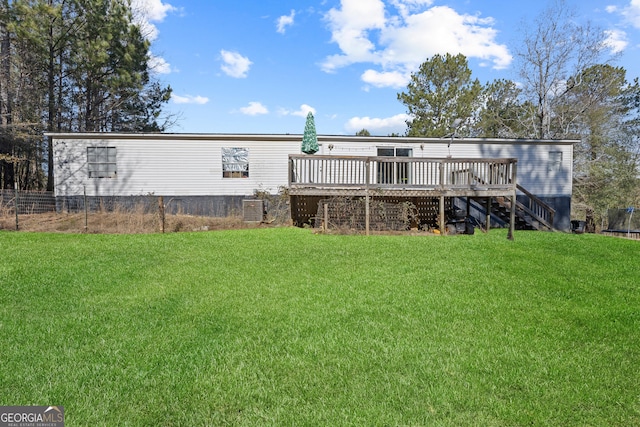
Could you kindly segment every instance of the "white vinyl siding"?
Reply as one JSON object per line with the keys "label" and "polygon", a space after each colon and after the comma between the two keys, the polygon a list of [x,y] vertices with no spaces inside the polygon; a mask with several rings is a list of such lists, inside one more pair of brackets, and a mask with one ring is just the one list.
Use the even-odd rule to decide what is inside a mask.
{"label": "white vinyl siding", "polygon": [[[302,135],[209,135],[171,134],[147,135],[96,134],[51,134],[54,144],[56,196],[82,195],[85,189],[88,195],[112,195],[117,196],[140,195],[188,196],[211,195],[252,196],[257,190],[275,193],[287,186],[289,170],[288,154],[300,154]],[[447,158],[518,158],[518,183],[538,196],[570,196],[572,191],[572,172],[573,146],[570,142],[542,141],[456,140],[448,147],[450,140],[399,137],[399,138],[340,136],[318,136],[322,154],[341,156],[377,156],[379,148],[388,148],[398,154],[398,150],[410,150],[411,157]],[[87,147],[112,147],[117,153],[117,179],[89,179],[88,168]],[[249,176],[242,179],[223,179],[223,148],[245,148],[249,155]],[[550,176],[550,152],[561,152],[559,169]]]}
{"label": "white vinyl siding", "polygon": [[[89,137],[54,139],[56,196],[82,195],[85,189],[87,195],[120,196],[140,195],[189,196],[216,195],[251,196],[257,190],[275,193],[288,183],[288,154],[299,152],[300,141],[237,141],[230,139],[181,138],[174,134],[169,141],[165,135],[156,139],[148,137],[137,139],[130,136],[123,138],[102,133],[100,142],[107,141],[109,146],[117,150],[117,179],[88,179],[87,147],[97,143]],[[222,148],[241,145],[248,149],[251,156],[250,175],[244,179],[223,179]]]}

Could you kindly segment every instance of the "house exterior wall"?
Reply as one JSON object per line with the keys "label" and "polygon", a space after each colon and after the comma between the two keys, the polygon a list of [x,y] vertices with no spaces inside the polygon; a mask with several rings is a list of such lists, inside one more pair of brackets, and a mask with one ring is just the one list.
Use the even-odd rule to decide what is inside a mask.
{"label": "house exterior wall", "polygon": [[[288,154],[300,154],[302,135],[148,134],[51,134],[46,135],[53,139],[55,195],[63,203],[69,203],[85,194],[89,197],[140,197],[152,194],[193,201],[200,206],[215,205],[217,213],[226,214],[236,209],[240,199],[251,197],[257,190],[274,194],[288,184]],[[534,194],[551,203],[558,211],[556,218],[562,229],[569,228],[572,185],[573,141],[494,140],[488,139],[438,139],[393,137],[319,136],[320,154],[343,156],[377,156],[379,148],[410,148],[414,157],[443,158],[449,156],[456,158],[518,158],[518,183]],[[87,147],[116,147],[117,175],[112,178],[89,178]],[[223,178],[222,148],[244,148],[248,150],[249,174],[244,178]],[[220,209],[229,200],[229,210]]]}
{"label": "house exterior wall", "polygon": [[[519,184],[537,196],[550,198],[572,196],[573,141],[536,141],[475,139],[471,140],[451,140],[410,138],[393,138],[392,140],[381,138],[352,137],[347,140],[322,141],[320,154],[344,156],[342,155],[377,156],[377,148],[411,148],[413,157],[434,158],[444,158],[448,156],[455,158],[518,158],[517,180]],[[557,158],[552,159],[550,153],[562,153],[559,165],[555,162]]]}
{"label": "house exterior wall", "polygon": [[[288,184],[287,155],[292,152],[299,152],[299,141],[293,139],[248,137],[192,135],[145,135],[73,134],[61,135],[51,134],[54,141],[55,197],[78,196],[86,192],[87,196],[139,196],[149,194],[168,196],[251,196],[256,190],[277,193],[279,187]],[[114,178],[89,178],[87,158],[87,147],[116,147],[117,173]],[[245,178],[223,178],[222,161],[222,148],[248,148],[249,166],[249,176]]]}

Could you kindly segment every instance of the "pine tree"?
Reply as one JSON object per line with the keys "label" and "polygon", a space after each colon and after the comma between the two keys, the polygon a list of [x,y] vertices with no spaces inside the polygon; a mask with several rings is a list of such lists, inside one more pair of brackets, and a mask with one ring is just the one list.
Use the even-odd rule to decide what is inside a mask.
{"label": "pine tree", "polygon": [[407,108],[413,119],[407,123],[409,127],[408,136],[443,137],[451,132],[450,126],[458,118],[466,125],[470,124],[472,117],[479,107],[480,95],[482,89],[478,79],[472,80],[466,57],[461,54],[455,56],[447,55],[436,55],[422,64],[417,72],[412,74],[406,92],[399,93],[397,97]]}

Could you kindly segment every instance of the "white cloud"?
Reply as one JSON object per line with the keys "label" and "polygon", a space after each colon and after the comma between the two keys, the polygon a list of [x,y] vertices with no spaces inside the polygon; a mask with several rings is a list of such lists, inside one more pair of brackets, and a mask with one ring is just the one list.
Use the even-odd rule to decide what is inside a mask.
{"label": "white cloud", "polygon": [[209,98],[201,96],[195,96],[189,95],[181,96],[173,93],[171,98],[175,104],[192,104],[203,105],[209,103]]}
{"label": "white cloud", "polygon": [[290,26],[294,24],[295,12],[295,10],[291,10],[291,11],[290,15],[285,15],[278,18],[277,23],[277,32],[283,34],[286,32],[286,27]]}
{"label": "white cloud", "polygon": [[378,72],[378,71],[369,69],[362,74],[361,78],[364,82],[376,87],[385,87],[402,88],[406,86],[410,80],[410,74],[397,71],[385,72]]}
{"label": "white cloud", "polygon": [[143,35],[152,41],[157,38],[159,31],[153,22],[161,22],[164,20],[168,13],[177,11],[177,8],[168,3],[165,3],[161,0],[132,0],[131,5],[135,22],[141,27]]}
{"label": "white cloud", "polygon": [[618,30],[609,30],[605,32],[606,38],[605,45],[610,48],[613,53],[618,53],[623,51],[628,45],[627,35],[624,31]]}
{"label": "white cloud", "polygon": [[268,110],[264,105],[259,102],[250,102],[248,106],[240,108],[240,112],[246,115],[254,116],[257,115],[268,114]]}
{"label": "white cloud", "polygon": [[402,135],[406,133],[407,128],[406,121],[411,121],[411,116],[407,114],[400,114],[387,118],[354,117],[345,124],[345,129],[350,133],[355,133],[363,129],[367,130],[373,135],[386,135],[394,133]]}
{"label": "white cloud", "polygon": [[604,8],[609,13],[616,13],[622,15],[627,23],[637,28],[640,28],[640,0],[630,0],[629,5],[627,6],[623,6],[609,5]]}
{"label": "white cloud", "polygon": [[306,117],[309,112],[311,112],[315,117],[316,113],[316,109],[306,104],[302,104],[298,110],[296,111],[292,111],[284,109],[280,109],[279,114],[284,115],[291,115],[295,116]]}
{"label": "white cloud", "polygon": [[371,63],[380,66],[379,70],[370,70],[361,76],[373,85],[397,87],[400,76],[407,76],[432,55],[448,53],[455,54],[461,53],[470,58],[477,58],[489,63],[496,69],[508,68],[513,59],[506,46],[495,41],[498,33],[492,26],[494,20],[473,15],[460,14],[450,7],[444,6],[431,7],[433,0],[388,0],[386,4],[381,0],[341,0],[341,9],[330,9],[326,16],[333,40],[342,52],[328,57],[322,65],[324,71],[331,72],[354,63]]}
{"label": "white cloud", "polygon": [[341,0],[341,10],[333,8],[326,15],[332,34],[332,41],[337,43],[343,54],[330,56],[323,65],[323,69],[328,72],[349,64],[359,62],[377,62],[375,49],[375,45],[369,38],[369,32],[375,30],[382,30],[385,26],[385,4],[380,0]]}
{"label": "white cloud", "polygon": [[248,58],[241,55],[240,53],[221,50],[220,53],[224,64],[220,66],[222,70],[226,74],[231,77],[238,78],[246,78],[249,70],[252,63]]}
{"label": "white cloud", "polygon": [[438,6],[421,13],[412,15],[406,18],[403,25],[390,28],[383,36],[382,40],[387,47],[385,53],[388,60],[405,64],[415,68],[426,59],[436,54],[449,53],[454,54],[462,53],[469,58],[476,58],[491,61],[495,69],[504,69],[511,63],[512,57],[509,53],[506,46],[493,42],[497,35],[497,31],[487,25],[492,24],[492,20],[468,15],[461,15],[451,8],[444,6]]}
{"label": "white cloud", "polygon": [[148,65],[151,71],[157,74],[168,74],[172,72],[172,69],[170,65],[164,58],[150,54],[148,60]]}
{"label": "white cloud", "polygon": [[640,28],[640,0],[631,0],[628,6],[622,8],[618,8],[614,10],[619,11],[626,19],[632,25],[637,28]]}

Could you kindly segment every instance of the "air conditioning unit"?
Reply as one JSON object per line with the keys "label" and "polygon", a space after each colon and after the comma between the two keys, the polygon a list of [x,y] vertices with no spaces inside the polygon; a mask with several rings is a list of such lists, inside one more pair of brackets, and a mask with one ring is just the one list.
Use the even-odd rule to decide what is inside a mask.
{"label": "air conditioning unit", "polygon": [[263,200],[243,200],[243,220],[246,222],[262,222],[264,213],[264,204]]}

